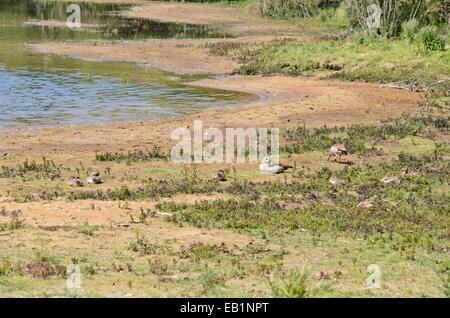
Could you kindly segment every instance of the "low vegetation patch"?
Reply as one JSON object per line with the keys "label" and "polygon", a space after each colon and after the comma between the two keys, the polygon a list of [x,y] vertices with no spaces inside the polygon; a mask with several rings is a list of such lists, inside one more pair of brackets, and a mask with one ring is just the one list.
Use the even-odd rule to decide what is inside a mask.
{"label": "low vegetation patch", "polygon": [[334,8],[338,7],[341,1],[339,0],[260,0],[259,3],[261,14],[277,18],[282,18],[286,19],[303,17],[306,18],[310,18],[319,14],[323,9]]}
{"label": "low vegetation patch", "polygon": [[88,221],[84,221],[84,222],[75,227],[75,231],[82,234],[89,236],[93,236],[98,229],[101,227],[96,225],[91,225]]}
{"label": "low vegetation patch", "polygon": [[45,279],[54,278],[65,278],[67,274],[66,266],[62,265],[55,259],[44,255],[38,252],[36,256],[32,261],[26,262],[13,262],[7,259],[2,260],[0,263],[0,276],[24,276],[28,274],[33,278]]}
{"label": "low vegetation patch", "polygon": [[43,156],[43,163],[38,163],[34,160],[26,159],[23,164],[18,165],[17,167],[13,167],[3,166],[0,169],[0,178],[6,178],[23,177],[27,175],[31,175],[38,179],[48,179],[52,180],[61,178],[61,174],[64,166],[55,164],[53,160],[48,160]]}
{"label": "low vegetation patch", "polygon": [[394,139],[401,139],[410,136],[416,136],[421,134],[428,127],[445,133],[450,127],[450,118],[426,116],[412,117],[406,115],[389,121],[379,125],[367,125],[355,124],[348,127],[336,127],[332,128],[326,127],[310,129],[300,126],[296,128],[287,130],[282,134],[287,143],[282,147],[282,151],[289,153],[302,153],[312,151],[327,151],[334,143],[342,143],[346,145],[347,149],[350,153],[365,154],[371,154],[379,142]]}
{"label": "low vegetation patch", "polygon": [[11,231],[24,228],[26,225],[24,221],[19,219],[14,219],[9,222],[5,223],[1,223],[0,221],[0,232],[7,231]]}
{"label": "low vegetation patch", "polygon": [[306,75],[320,72],[328,72],[329,76],[350,80],[359,80],[379,82],[391,82],[414,77],[430,83],[445,78],[445,74],[450,73],[450,54],[446,51],[436,51],[425,53],[419,53],[416,44],[403,40],[395,40],[380,38],[361,37],[357,40],[350,41],[346,40],[330,41],[315,43],[303,43],[299,44],[289,43],[278,46],[263,46],[258,50],[255,58],[241,66],[239,73],[246,75],[267,74]]}
{"label": "low vegetation patch", "polygon": [[305,298],[311,295],[309,277],[305,272],[295,271],[291,271],[289,272],[282,272],[274,275],[270,281],[270,285],[272,292],[273,297],[282,298]]}
{"label": "low vegetation patch", "polygon": [[96,155],[96,160],[98,161],[105,162],[130,163],[142,162],[156,160],[165,160],[169,157],[162,152],[160,146],[155,146],[150,149],[139,149],[127,152],[128,153],[110,153],[112,152],[98,153]]}
{"label": "low vegetation patch", "polygon": [[[419,157],[403,154],[396,160],[389,164],[384,164],[379,167],[368,166],[350,166],[335,174],[344,181],[346,185],[337,187],[329,183],[332,172],[325,168],[311,175],[303,175],[302,180],[269,182],[261,183],[234,184],[229,188],[239,189],[241,199],[203,201],[191,204],[162,203],[161,210],[172,213],[169,220],[176,223],[187,222],[198,227],[234,229],[241,231],[271,234],[280,233],[292,233],[304,229],[312,232],[377,238],[382,237],[388,241],[393,249],[403,249],[405,245],[420,246],[432,249],[441,249],[448,243],[449,215],[450,211],[447,206],[448,192],[434,191],[435,188],[445,188],[448,184],[450,162],[437,152],[431,155]],[[386,175],[401,176],[405,166],[410,171],[418,172],[415,176],[403,175],[400,184],[390,185],[380,181]],[[369,209],[358,207],[358,203],[368,199],[373,202],[374,207]]]}

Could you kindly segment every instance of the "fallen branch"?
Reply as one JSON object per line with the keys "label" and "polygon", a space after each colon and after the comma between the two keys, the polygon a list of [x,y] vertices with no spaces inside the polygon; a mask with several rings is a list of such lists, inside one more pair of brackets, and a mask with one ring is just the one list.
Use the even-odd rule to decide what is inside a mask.
{"label": "fallen branch", "polygon": [[439,85],[447,82],[449,80],[441,80],[428,84],[425,83],[421,80],[417,78],[414,77],[409,79],[393,82],[381,85],[381,88],[389,88],[400,89],[417,92],[426,92],[435,87]]}

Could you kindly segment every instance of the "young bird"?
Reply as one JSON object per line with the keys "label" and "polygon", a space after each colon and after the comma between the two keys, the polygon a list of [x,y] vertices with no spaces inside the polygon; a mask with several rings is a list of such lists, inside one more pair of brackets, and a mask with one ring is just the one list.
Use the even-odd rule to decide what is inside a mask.
{"label": "young bird", "polygon": [[273,161],[270,158],[266,157],[260,165],[259,168],[260,172],[264,174],[276,174],[283,173],[287,170],[291,168],[293,167],[289,165],[285,165],[281,163],[277,164],[271,162]]}
{"label": "young bird", "polygon": [[334,158],[333,161],[336,162],[340,162],[341,158],[342,155],[346,155],[348,154],[346,148],[344,144],[335,144],[330,148],[328,160],[332,157]]}

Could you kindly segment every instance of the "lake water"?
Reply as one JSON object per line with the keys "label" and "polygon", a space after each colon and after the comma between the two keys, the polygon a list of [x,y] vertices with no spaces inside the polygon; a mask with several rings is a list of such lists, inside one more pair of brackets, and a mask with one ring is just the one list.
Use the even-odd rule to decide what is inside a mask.
{"label": "lake water", "polygon": [[[79,3],[81,10],[81,22],[89,27],[78,29],[70,29],[63,23],[54,23],[54,21],[65,22],[67,18],[66,7],[69,3],[58,1],[12,0],[0,0],[0,129],[45,127],[57,125],[88,124],[128,121],[140,121],[184,114],[194,111],[234,105],[256,99],[252,95],[235,92],[192,87],[184,84],[199,77],[177,76],[131,63],[104,63],[83,61],[53,55],[35,54],[26,49],[26,45],[43,41],[121,40],[126,39],[227,37],[223,31],[200,25],[165,23],[141,19],[124,18],[118,13],[130,6],[123,5]],[[48,21],[61,26],[48,26]],[[41,24],[35,26],[37,20]]]}

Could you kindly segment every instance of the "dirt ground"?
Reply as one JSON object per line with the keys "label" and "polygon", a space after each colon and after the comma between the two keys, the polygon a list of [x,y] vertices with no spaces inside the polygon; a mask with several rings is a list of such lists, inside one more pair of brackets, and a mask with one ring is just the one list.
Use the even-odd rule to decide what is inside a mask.
{"label": "dirt ground", "polygon": [[419,111],[417,104],[421,94],[400,90],[382,88],[377,84],[347,82],[273,76],[269,77],[257,76],[232,76],[218,79],[205,79],[191,84],[195,85],[234,90],[256,94],[262,97],[260,101],[247,105],[201,112],[181,117],[148,122],[112,124],[38,129],[18,134],[5,134],[0,142],[1,151],[10,155],[43,154],[61,154],[79,159],[96,151],[121,151],[159,143],[167,151],[173,144],[170,139],[172,130],[179,127],[193,127],[193,120],[202,120],[204,127],[215,127],[222,129],[229,127],[277,127],[282,128],[291,127],[303,121],[307,127],[334,126],[343,126],[355,123],[378,123],[383,119],[406,113],[413,113]]}
{"label": "dirt ground", "polygon": [[91,43],[46,43],[30,45],[31,50],[39,53],[64,55],[69,57],[93,61],[121,61],[134,62],[143,65],[160,69],[168,72],[185,75],[229,74],[234,70],[238,68],[238,64],[224,57],[217,57],[209,54],[205,44],[217,40],[150,40],[143,42],[127,42],[99,43],[95,44]]}
{"label": "dirt ground", "polygon": [[286,39],[301,41],[303,37],[284,37],[267,35],[265,36],[248,36],[229,39],[177,39],[134,41],[96,42],[85,42],[81,43],[71,42],[47,42],[29,45],[30,50],[38,53],[63,55],[73,58],[99,62],[106,61],[132,62],[180,75],[224,75],[231,74],[239,68],[240,64],[227,57],[212,55],[206,45],[217,43],[229,43],[244,42],[250,44],[268,43],[275,40]]}

